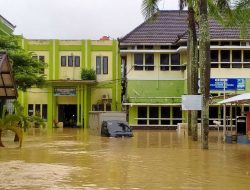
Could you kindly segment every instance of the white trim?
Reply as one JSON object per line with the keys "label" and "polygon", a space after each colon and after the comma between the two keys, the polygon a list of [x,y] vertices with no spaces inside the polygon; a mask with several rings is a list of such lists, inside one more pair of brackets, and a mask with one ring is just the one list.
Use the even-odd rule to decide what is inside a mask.
{"label": "white trim", "polygon": [[53,64],[52,62],[53,66],[53,79],[55,79],[55,69],[56,67],[55,62],[56,58],[55,55],[55,51],[56,47],[55,46],[55,40],[53,40]]}
{"label": "white trim", "polygon": [[[167,50],[159,49],[148,50],[144,49],[142,50],[132,49],[124,50],[120,50],[120,53],[176,53],[180,52],[184,50],[187,50],[187,47],[186,46],[182,46],[174,50],[166,49]],[[225,49],[240,50],[250,50],[250,46],[210,46],[210,49],[212,50],[223,49],[221,50]]]}
{"label": "white trim", "polygon": [[181,106],[181,103],[122,103],[122,105],[127,106],[132,106],[130,107],[135,106]]}
{"label": "white trim", "polygon": [[[163,78],[159,77],[161,78],[154,77],[156,78],[142,77],[127,77],[127,81],[137,81],[135,80],[139,81],[137,80],[146,81],[158,81],[156,80],[163,81],[174,81],[178,80],[182,81],[187,79],[183,78]],[[177,71],[171,71],[174,72],[179,72]]]}

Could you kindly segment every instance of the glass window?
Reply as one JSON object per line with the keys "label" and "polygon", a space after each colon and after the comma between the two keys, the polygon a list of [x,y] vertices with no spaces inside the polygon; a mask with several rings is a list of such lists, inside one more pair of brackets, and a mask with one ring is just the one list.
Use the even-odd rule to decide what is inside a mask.
{"label": "glass window", "polygon": [[[243,55],[244,59],[243,62],[244,60],[243,67],[246,68],[250,68],[250,50],[244,50],[244,57]],[[244,63],[247,62],[249,63]]]}
{"label": "glass window", "polygon": [[62,67],[66,67],[66,56],[61,56],[61,65]]}
{"label": "glass window", "polygon": [[38,60],[38,56],[35,55],[33,56],[32,57],[33,60]]}
{"label": "glass window", "polygon": [[218,68],[218,60],[219,62],[218,55],[218,50],[211,50],[210,54],[211,52],[211,60],[212,64],[211,62],[211,68]]}
{"label": "glass window", "polygon": [[161,71],[165,71],[169,70],[169,65],[168,67],[169,63],[169,54],[160,54],[160,65],[161,65],[160,69]]}
{"label": "glass window", "polygon": [[44,62],[45,62],[45,56],[39,56],[39,61]]}
{"label": "glass window", "polygon": [[180,70],[180,67],[178,66],[172,66],[175,65],[180,65],[180,55],[178,54],[171,54],[171,66],[172,64],[171,70]]}
{"label": "glass window", "polygon": [[221,63],[221,68],[230,68],[230,51],[228,50],[221,50],[221,62],[225,62],[223,63]]}
{"label": "glass window", "polygon": [[108,74],[108,58],[109,57],[105,56],[103,58],[103,74]]}
{"label": "glass window", "polygon": [[241,68],[242,67],[241,64],[241,50],[232,50],[232,60],[233,64],[232,62],[232,68]]}
{"label": "glass window", "polygon": [[145,63],[146,67],[145,65],[145,70],[153,71],[154,69],[154,54],[145,54]]}
{"label": "glass window", "polygon": [[28,115],[31,116],[32,116],[34,111],[33,110],[33,104],[28,104]]}
{"label": "glass window", "polygon": [[152,45],[145,45],[145,49],[149,49],[150,50],[154,48]]}
{"label": "glass window", "polygon": [[43,104],[42,107],[42,118],[45,120],[47,120],[47,104]]}
{"label": "glass window", "polygon": [[170,125],[170,107],[161,107],[161,124],[164,125]]}
{"label": "glass window", "polygon": [[182,114],[181,107],[173,107],[173,125],[177,125],[177,124],[182,122]]}
{"label": "glass window", "polygon": [[35,115],[37,116],[41,116],[41,113],[40,104],[35,104]]}
{"label": "glass window", "polygon": [[75,55],[74,60],[75,65],[73,66],[77,67],[80,67],[80,56],[76,56]]}
{"label": "glass window", "polygon": [[134,61],[135,67],[134,65],[134,70],[143,70],[143,54],[134,54]]}
{"label": "glass window", "polygon": [[159,115],[158,116],[159,110],[158,112],[158,107],[149,107],[149,115],[150,121],[149,119],[149,124],[154,125],[158,125],[159,123],[158,117]]}
{"label": "glass window", "polygon": [[210,117],[209,121],[209,125],[214,125],[213,121],[218,119],[218,115],[219,111],[218,113],[219,109],[218,106],[210,106],[209,109],[209,119]]}
{"label": "glass window", "polygon": [[240,46],[241,44],[241,42],[239,41],[232,41],[232,46]]}
{"label": "glass window", "polygon": [[[138,125],[146,125],[147,123],[147,118],[146,120],[147,116],[147,107],[138,107],[138,114],[137,112],[138,118]],[[143,119],[140,119],[141,118]]]}
{"label": "glass window", "polygon": [[73,56],[68,56],[68,67],[73,67]]}
{"label": "glass window", "polygon": [[101,56],[97,56],[96,59],[96,74],[101,74]]}
{"label": "glass window", "polygon": [[[43,56],[39,56],[39,61],[43,63],[45,62],[45,57]],[[44,74],[44,68],[42,68],[41,67],[40,74]]]}
{"label": "glass window", "polygon": [[228,41],[221,41],[221,46],[229,46],[230,44],[230,42]]}

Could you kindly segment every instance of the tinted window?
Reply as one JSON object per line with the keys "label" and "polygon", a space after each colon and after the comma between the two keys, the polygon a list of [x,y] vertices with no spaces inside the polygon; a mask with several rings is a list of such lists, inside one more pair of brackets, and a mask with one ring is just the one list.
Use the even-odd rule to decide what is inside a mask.
{"label": "tinted window", "polygon": [[73,56],[68,56],[68,67],[73,67]]}
{"label": "tinted window", "polygon": [[75,67],[80,67],[80,56],[76,56],[73,58],[75,58],[74,63],[75,61]]}
{"label": "tinted window", "polygon": [[244,59],[244,62],[249,62],[249,63],[243,63],[243,67],[246,68],[250,68],[250,55],[250,50],[245,50],[244,53],[244,57],[243,55]]}
{"label": "tinted window", "polygon": [[103,58],[103,74],[108,74],[108,58],[109,57],[105,56]]}
{"label": "tinted window", "polygon": [[66,66],[66,56],[61,56],[61,66],[64,67]]}
{"label": "tinted window", "polygon": [[221,63],[221,68],[230,68],[230,51],[228,50],[221,50],[221,62],[227,62],[225,63]]}
{"label": "tinted window", "polygon": [[169,66],[166,65],[169,65],[169,54],[161,54],[160,57],[160,66],[161,64],[160,70],[163,71],[169,70]]}
{"label": "tinted window", "polygon": [[97,56],[96,59],[96,74],[101,74],[101,56]]}
{"label": "tinted window", "polygon": [[[134,70],[143,70],[143,58],[143,54],[134,54],[134,61],[135,67],[134,65]],[[142,66],[140,66],[141,64]]]}
{"label": "tinted window", "polygon": [[[147,119],[144,118],[147,118],[147,107],[138,107],[138,111],[137,115],[138,119],[138,123],[139,125],[142,124],[147,124]],[[142,118],[144,119],[139,119]]]}
{"label": "tinted window", "polygon": [[241,50],[232,50],[232,63],[233,61],[232,66],[234,68],[241,68]]}
{"label": "tinted window", "polygon": [[[171,65],[176,65],[180,65],[180,55],[178,54],[171,54]],[[180,70],[180,67],[179,66],[175,67],[177,66],[172,66],[171,69],[172,70]]]}
{"label": "tinted window", "polygon": [[[145,69],[146,70],[154,70],[154,54],[145,54],[145,66],[146,64]],[[148,66],[148,65],[152,65],[153,66]]]}
{"label": "tinted window", "polygon": [[211,50],[211,62],[215,62],[216,63],[211,63],[211,68],[218,68],[218,60],[219,62],[218,57],[218,50]]}

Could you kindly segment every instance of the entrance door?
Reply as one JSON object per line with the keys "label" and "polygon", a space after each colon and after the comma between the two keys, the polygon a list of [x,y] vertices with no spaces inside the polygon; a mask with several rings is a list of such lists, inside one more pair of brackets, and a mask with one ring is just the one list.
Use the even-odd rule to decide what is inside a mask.
{"label": "entrance door", "polygon": [[60,104],[62,105],[58,105],[58,116],[59,122],[63,122],[63,126],[66,127],[76,127],[77,125],[77,105],[73,105],[69,104],[65,105],[66,104]]}

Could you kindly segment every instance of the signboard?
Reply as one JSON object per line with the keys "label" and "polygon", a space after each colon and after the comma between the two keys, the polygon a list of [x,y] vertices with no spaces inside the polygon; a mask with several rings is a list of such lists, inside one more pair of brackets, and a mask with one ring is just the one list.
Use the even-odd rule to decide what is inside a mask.
{"label": "signboard", "polygon": [[243,78],[212,78],[210,80],[210,90],[218,90],[222,91],[224,90],[224,86],[225,84],[225,89],[226,91],[233,90],[245,90],[245,88],[246,80]]}
{"label": "signboard", "polygon": [[200,95],[182,95],[182,110],[202,110],[202,96]]}
{"label": "signboard", "polygon": [[54,88],[54,96],[76,96],[76,88]]}

